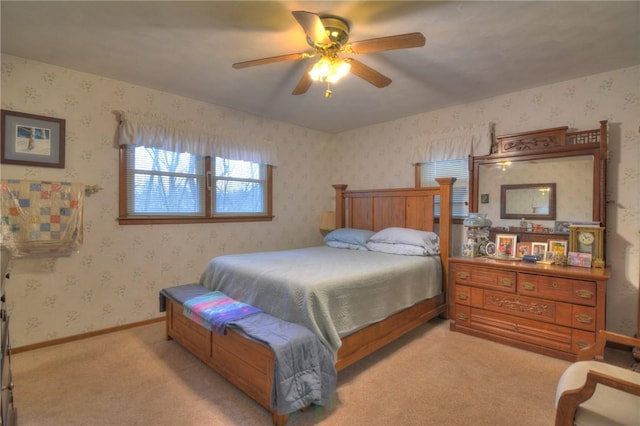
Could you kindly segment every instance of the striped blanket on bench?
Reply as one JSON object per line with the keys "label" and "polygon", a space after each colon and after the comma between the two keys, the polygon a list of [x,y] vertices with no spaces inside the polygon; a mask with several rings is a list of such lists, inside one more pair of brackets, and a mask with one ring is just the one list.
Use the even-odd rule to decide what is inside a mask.
{"label": "striped blanket on bench", "polygon": [[192,298],[184,302],[183,307],[183,314],[198,324],[220,334],[226,334],[226,327],[232,321],[237,320],[262,311],[259,309],[250,305],[231,298],[219,291],[212,291]]}

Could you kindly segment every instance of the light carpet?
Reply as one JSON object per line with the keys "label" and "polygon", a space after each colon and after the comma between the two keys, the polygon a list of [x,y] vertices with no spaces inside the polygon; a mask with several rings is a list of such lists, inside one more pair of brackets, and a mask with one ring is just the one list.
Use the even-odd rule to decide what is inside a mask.
{"label": "light carpet", "polygon": [[[549,426],[554,422],[554,396],[556,383],[568,362],[450,331],[448,321],[435,319],[340,373],[334,400],[330,407],[313,407],[305,412],[291,413],[288,425],[452,425],[492,425]],[[159,323],[13,355],[14,392],[20,425],[117,425],[271,425],[270,414],[173,341],[165,341],[165,323]]]}

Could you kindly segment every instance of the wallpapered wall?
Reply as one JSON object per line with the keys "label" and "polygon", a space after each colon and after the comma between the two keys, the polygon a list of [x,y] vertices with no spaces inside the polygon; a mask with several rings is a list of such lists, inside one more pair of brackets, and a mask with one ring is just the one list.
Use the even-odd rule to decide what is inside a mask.
{"label": "wallpapered wall", "polygon": [[415,144],[428,143],[428,134],[459,126],[493,122],[497,135],[564,126],[580,130],[598,129],[600,120],[609,120],[609,148],[607,194],[608,201],[606,238],[607,242],[607,263],[611,265],[612,275],[607,288],[607,329],[633,335],[636,331],[640,253],[640,148],[640,66],[623,69],[499,96],[480,101],[405,118],[339,134],[335,139],[341,149],[333,152],[333,181],[349,183],[351,189],[363,189],[369,187],[408,186],[414,185],[414,175],[409,160]]}
{"label": "wallpapered wall", "polygon": [[[326,187],[332,190],[329,174],[330,147],[326,134],[260,118],[223,108],[121,82],[7,55],[2,55],[2,108],[17,111],[66,119],[66,167],[62,169],[2,165],[1,177],[35,180],[64,180],[102,186],[103,190],[85,199],[85,228],[84,243],[79,252],[69,257],[52,260],[14,260],[10,266],[12,275],[7,287],[8,305],[11,316],[12,343],[15,347],[159,317],[158,292],[165,287],[197,281],[206,263],[211,257],[223,254],[292,248],[321,244],[322,237],[318,229],[322,212],[332,207],[330,194],[324,199],[317,196]],[[115,110],[148,112],[177,119],[186,119],[235,129],[235,135],[276,140],[279,165],[274,171],[274,221],[258,223],[131,226],[118,226],[118,152],[114,140],[117,124]]]}
{"label": "wallpapered wall", "polygon": [[[637,165],[640,161],[638,121],[640,66],[529,90],[372,126],[332,136],[125,83],[2,54],[2,108],[67,119],[67,164],[65,170],[3,165],[0,177],[42,180],[66,180],[99,185],[105,189],[85,200],[85,242],[78,254],[54,260],[14,260],[11,266],[12,277],[7,288],[14,348],[25,345],[158,317],[158,291],[163,287],[196,281],[207,260],[219,254],[302,247],[322,243],[318,228],[321,212],[333,207],[331,183],[347,183],[351,189],[413,186],[413,166],[408,162],[415,143],[426,143],[428,133],[455,126],[493,121],[499,134],[565,125],[581,129],[596,128],[600,119],[610,119],[609,199],[608,248],[608,259],[614,270],[608,293],[608,329],[634,334],[638,281],[640,212],[637,188],[640,178]],[[237,127],[240,134],[261,135],[278,146],[279,165],[274,174],[275,221],[252,224],[119,226],[115,220],[118,208],[117,165],[118,152],[113,143],[117,123],[113,111],[123,109]]]}

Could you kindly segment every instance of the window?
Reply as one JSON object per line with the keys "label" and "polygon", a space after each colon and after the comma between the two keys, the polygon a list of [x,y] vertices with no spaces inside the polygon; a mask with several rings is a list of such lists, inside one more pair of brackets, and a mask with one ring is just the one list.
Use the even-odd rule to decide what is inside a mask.
{"label": "window", "polygon": [[[420,186],[437,186],[439,185],[435,179],[442,177],[454,177],[457,179],[454,183],[452,190],[452,212],[454,218],[464,218],[468,216],[469,207],[468,203],[469,199],[468,194],[469,178],[468,161],[467,158],[448,160],[420,163]],[[434,206],[436,216],[439,217],[440,211],[439,198],[437,196],[435,208]]]}
{"label": "window", "polygon": [[206,157],[185,153],[179,153],[156,148],[121,146],[120,224],[144,224],[271,220],[271,183],[272,179],[271,166],[245,161]]}
{"label": "window", "polygon": [[224,159],[216,157],[213,179],[215,190],[215,196],[213,200],[213,210],[216,215],[265,213],[266,204],[266,190],[267,186],[266,175],[266,166],[259,164],[245,161]]}

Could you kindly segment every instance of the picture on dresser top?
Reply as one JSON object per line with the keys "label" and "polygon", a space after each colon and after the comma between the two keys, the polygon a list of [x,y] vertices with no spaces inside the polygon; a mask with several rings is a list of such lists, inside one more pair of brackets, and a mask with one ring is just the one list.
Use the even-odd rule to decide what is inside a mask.
{"label": "picture on dresser top", "polygon": [[517,236],[509,234],[498,234],[496,237],[496,255],[500,257],[515,257],[517,244],[516,244]]}

